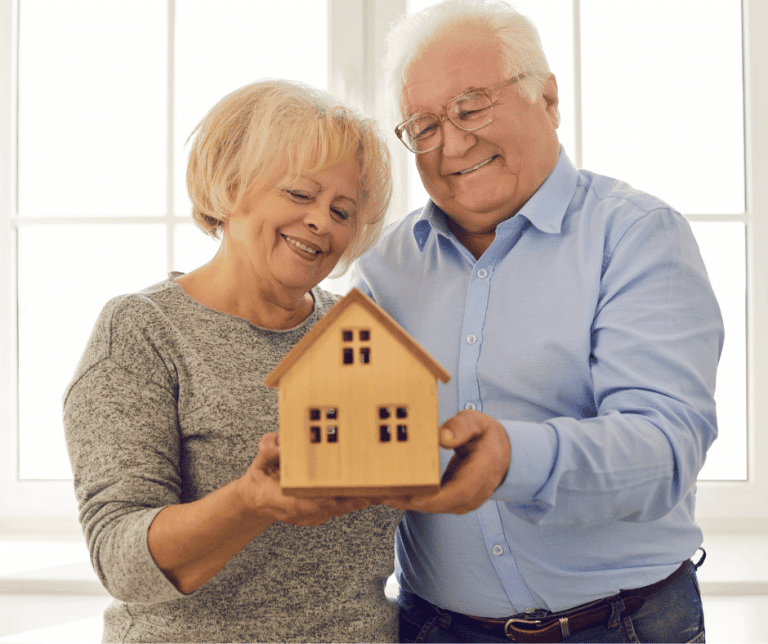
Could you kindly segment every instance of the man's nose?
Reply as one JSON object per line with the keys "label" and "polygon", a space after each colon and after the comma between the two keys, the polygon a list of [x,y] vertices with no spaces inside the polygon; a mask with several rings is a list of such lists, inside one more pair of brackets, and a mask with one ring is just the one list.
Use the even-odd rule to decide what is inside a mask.
{"label": "man's nose", "polygon": [[443,146],[443,154],[452,157],[460,157],[477,142],[477,138],[473,132],[468,132],[456,126],[451,120],[447,118],[442,122]]}

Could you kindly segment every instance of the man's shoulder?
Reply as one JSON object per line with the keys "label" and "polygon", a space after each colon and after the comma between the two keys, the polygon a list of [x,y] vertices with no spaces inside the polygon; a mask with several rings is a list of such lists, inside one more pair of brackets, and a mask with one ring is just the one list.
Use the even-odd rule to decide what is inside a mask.
{"label": "man's shoulder", "polygon": [[[422,216],[423,211],[426,206],[422,206],[411,211],[399,219],[388,224],[385,228],[382,238],[388,238],[392,236],[409,234],[413,236],[413,229]],[[428,221],[424,220],[425,225],[429,225]]]}
{"label": "man's shoulder", "polygon": [[588,171],[582,169],[580,173],[579,186],[586,191],[593,202],[593,206],[600,206],[611,212],[622,212],[639,216],[658,210],[677,211],[662,199],[654,195],[636,188],[625,181]]}
{"label": "man's shoulder", "polygon": [[385,251],[393,247],[402,248],[405,242],[410,242],[415,244],[415,238],[416,230],[419,226],[423,226],[427,235],[431,227],[430,223],[426,220],[421,220],[423,208],[421,207],[412,211],[400,219],[390,222],[385,228],[380,238],[372,250],[380,252]]}

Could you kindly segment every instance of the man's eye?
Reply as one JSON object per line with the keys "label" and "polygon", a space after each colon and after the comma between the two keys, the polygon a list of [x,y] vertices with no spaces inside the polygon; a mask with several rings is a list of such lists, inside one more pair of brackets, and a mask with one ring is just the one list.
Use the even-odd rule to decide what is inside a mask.
{"label": "man's eye", "polygon": [[460,118],[467,118],[485,111],[489,108],[486,107],[484,108],[475,109],[467,110],[463,110],[458,113]]}
{"label": "man's eye", "polygon": [[474,109],[462,109],[458,110],[457,115],[458,119],[465,121],[471,121],[480,117],[486,113],[490,109],[490,105]]}
{"label": "man's eye", "polygon": [[432,135],[436,131],[437,127],[437,123],[433,122],[425,126],[416,126],[412,129],[411,136],[411,140],[421,140],[427,138]]}

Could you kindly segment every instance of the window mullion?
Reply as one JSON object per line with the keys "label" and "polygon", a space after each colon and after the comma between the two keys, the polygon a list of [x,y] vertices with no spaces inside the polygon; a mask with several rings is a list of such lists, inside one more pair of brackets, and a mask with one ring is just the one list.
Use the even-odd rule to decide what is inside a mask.
{"label": "window mullion", "polygon": [[[768,77],[768,41],[765,37],[765,26],[768,22],[768,4],[761,0],[743,0],[744,88],[745,126],[746,212],[742,218],[747,227],[747,335],[748,357],[747,365],[748,431],[748,482],[700,482],[697,498],[697,518],[705,531],[742,530],[768,530],[768,470],[763,463],[768,455],[768,399],[760,393],[768,390],[768,335],[765,331],[768,320],[768,255],[760,250],[768,246],[768,185],[764,179],[768,170],[768,123],[764,116],[768,111],[768,88],[761,80]],[[728,427],[721,427],[722,432],[728,431]]]}
{"label": "window mullion", "polygon": [[175,21],[175,0],[167,0],[167,74],[166,83],[167,93],[166,144],[166,235],[167,271],[172,271],[175,266],[174,247],[175,227],[175,204],[174,200],[175,192],[174,188],[175,172]]}
{"label": "window mullion", "polygon": [[[4,277],[0,282],[0,395],[0,508],[6,508],[14,502],[13,493],[18,474],[17,395],[17,378],[16,311],[16,236],[14,218],[16,211],[16,167],[17,163],[16,130],[18,37],[18,5],[14,0],[0,3],[0,272]],[[0,515],[0,525],[4,517]]]}
{"label": "window mullion", "polygon": [[396,180],[388,217],[398,219],[406,215],[408,206],[406,181],[408,164],[411,160],[393,132],[394,119],[389,106],[394,102],[386,92],[383,62],[386,50],[385,39],[391,24],[407,11],[407,0],[362,0],[358,3],[345,0],[328,0],[329,35],[329,92],[360,107],[369,115],[377,119],[393,153],[393,169]]}
{"label": "window mullion", "polygon": [[573,160],[575,167],[582,168],[582,90],[581,57],[581,4],[580,0],[573,0],[572,10],[573,20],[573,85],[574,89],[573,102],[573,117],[574,141]]}

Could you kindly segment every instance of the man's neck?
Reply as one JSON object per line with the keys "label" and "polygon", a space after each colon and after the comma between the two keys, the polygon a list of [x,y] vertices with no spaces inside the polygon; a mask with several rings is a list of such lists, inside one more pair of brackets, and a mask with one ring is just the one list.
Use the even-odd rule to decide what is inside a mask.
{"label": "man's neck", "polygon": [[488,249],[495,239],[495,231],[480,233],[473,233],[466,230],[457,224],[448,216],[446,216],[447,224],[448,228],[453,234],[467,249],[476,259],[480,258],[484,252]]}

